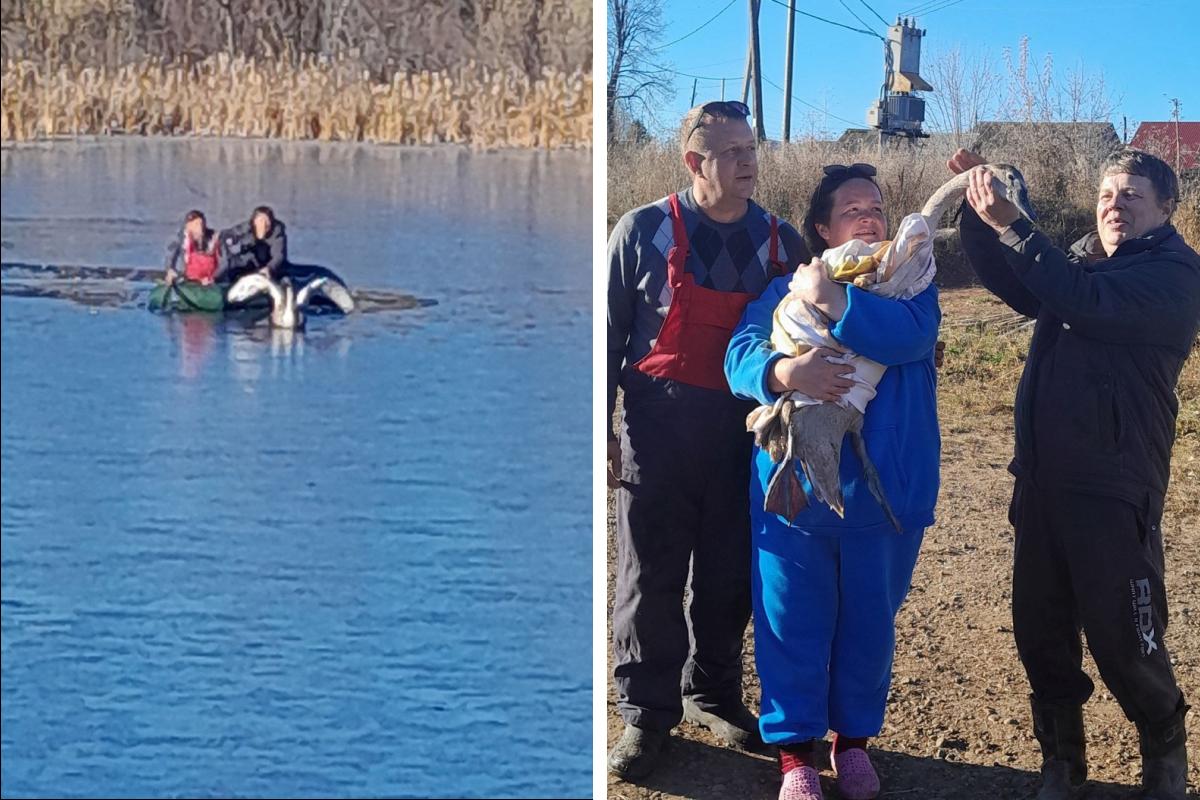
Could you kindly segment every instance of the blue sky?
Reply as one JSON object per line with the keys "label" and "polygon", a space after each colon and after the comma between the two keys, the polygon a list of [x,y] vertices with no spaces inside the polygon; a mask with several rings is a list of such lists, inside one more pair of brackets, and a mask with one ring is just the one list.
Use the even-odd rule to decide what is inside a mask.
{"label": "blue sky", "polygon": [[[1059,79],[1074,69],[1094,77],[1102,74],[1109,95],[1115,102],[1114,125],[1122,133],[1122,116],[1127,117],[1131,138],[1138,122],[1170,119],[1170,97],[1181,100],[1181,120],[1200,120],[1200,1],[1180,0],[1147,3],[1014,0],[937,0],[933,2],[866,0],[888,22],[922,4],[934,10],[915,14],[918,26],[927,30],[922,46],[922,74],[933,55],[959,46],[963,54],[988,53],[1003,81],[1003,50],[1016,50],[1022,37],[1028,36],[1032,62],[1051,55]],[[878,94],[883,74],[882,44],[875,38],[797,15],[792,95],[811,105],[793,101],[792,136],[826,132],[835,136],[848,126],[865,127],[865,109]],[[720,98],[722,77],[726,77],[725,98],[739,100],[745,62],[749,12],[747,0],[709,0],[662,0],[664,31],[655,60],[678,72],[698,76],[697,101]],[[782,91],[766,81],[783,86],[787,0],[762,0],[760,27],[765,127],[769,138],[778,138],[782,128]],[[885,33],[885,25],[859,0],[796,0],[798,9],[853,27]],[[674,125],[690,105],[693,77],[672,74],[673,97],[663,106],[654,129]],[[670,44],[720,12],[714,21],[676,44]]]}

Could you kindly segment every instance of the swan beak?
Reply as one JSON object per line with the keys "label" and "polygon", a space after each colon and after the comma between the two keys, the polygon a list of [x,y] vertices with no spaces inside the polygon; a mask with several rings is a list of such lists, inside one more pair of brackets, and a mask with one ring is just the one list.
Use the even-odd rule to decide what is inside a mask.
{"label": "swan beak", "polygon": [[1015,196],[1014,203],[1020,213],[1032,222],[1037,221],[1037,215],[1029,199],[1026,186],[1023,183],[1018,185]]}

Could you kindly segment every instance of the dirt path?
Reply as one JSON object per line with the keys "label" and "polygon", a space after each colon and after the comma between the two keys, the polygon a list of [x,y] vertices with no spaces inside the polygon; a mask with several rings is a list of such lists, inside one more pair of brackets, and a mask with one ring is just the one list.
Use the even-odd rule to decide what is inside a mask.
{"label": "dirt path", "polygon": [[[943,385],[939,399],[943,437],[942,487],[937,511],[938,523],[927,532],[910,595],[899,616],[894,676],[885,726],[872,751],[884,783],[883,799],[938,800],[1032,798],[1037,786],[1038,754],[1030,729],[1026,682],[1013,643],[1010,612],[1010,576],[1013,536],[1005,517],[1013,480],[1006,470],[1012,447],[1012,398],[1015,384],[996,388],[986,413],[961,413],[953,387]],[[1164,521],[1170,609],[1168,640],[1183,693],[1200,708],[1200,463],[1193,437],[1176,445],[1174,481]],[[703,730],[685,723],[676,729],[662,767],[638,785],[609,777],[608,797],[625,800],[748,798],[767,800],[778,793],[775,761],[722,748]],[[1133,797],[1141,774],[1136,732],[1100,681],[1089,656],[1084,665],[1099,687],[1085,708],[1091,785],[1086,797],[1100,800]],[[943,305],[947,322],[986,303],[976,290],[944,294]],[[746,631],[745,702],[757,710],[759,688],[754,672],[751,634]],[[1190,715],[1191,786],[1200,786],[1200,716]],[[608,733],[610,747],[622,729],[610,680],[608,686]],[[609,606],[611,610],[614,555],[611,495],[609,517]],[[827,798],[837,798],[826,758]]]}

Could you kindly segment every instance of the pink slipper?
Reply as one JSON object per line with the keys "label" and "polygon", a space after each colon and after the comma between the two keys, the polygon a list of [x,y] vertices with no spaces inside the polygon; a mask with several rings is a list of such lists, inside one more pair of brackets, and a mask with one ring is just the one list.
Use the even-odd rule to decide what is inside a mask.
{"label": "pink slipper", "polygon": [[839,753],[832,753],[831,758],[837,778],[837,787],[844,800],[874,800],[880,792],[880,781],[865,750],[860,748],[852,748]]}
{"label": "pink slipper", "polygon": [[779,795],[779,800],[824,800],[821,788],[819,774],[815,768],[808,766],[803,766],[789,770],[783,777],[783,781]]}

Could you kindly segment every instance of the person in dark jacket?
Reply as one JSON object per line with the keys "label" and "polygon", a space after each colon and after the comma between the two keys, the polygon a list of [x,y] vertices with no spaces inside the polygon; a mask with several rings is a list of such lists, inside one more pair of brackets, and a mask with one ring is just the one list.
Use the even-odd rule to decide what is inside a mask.
{"label": "person in dark jacket", "polygon": [[995,197],[979,156],[960,150],[949,163],[956,172],[972,169],[960,227],[961,245],[983,284],[1013,309],[1037,321],[1015,402],[1016,448],[1010,471],[1017,477],[1009,515],[1016,532],[1013,580],[1013,619],[1018,652],[1031,685],[1034,730],[1043,754],[1041,800],[1074,797],[1086,779],[1082,706],[1095,688],[1081,668],[1081,628],[1102,678],[1140,734],[1145,799],[1183,800],[1186,790],[1185,701],[1175,680],[1165,641],[1167,614],[1161,520],[1177,414],[1176,382],[1200,329],[1200,258],[1168,224],[1178,201],[1178,178],[1164,161],[1141,151],[1125,149],[1113,155],[1103,168],[1096,209],[1097,228],[1063,253],[1005,200]]}
{"label": "person in dark jacket", "polygon": [[253,211],[249,221],[222,231],[220,235],[223,264],[222,275],[233,283],[239,278],[256,271],[262,272],[275,280],[280,280],[287,262],[287,239],[285,224],[276,218],[272,209],[267,206],[259,206]]}

